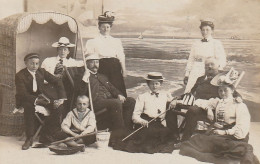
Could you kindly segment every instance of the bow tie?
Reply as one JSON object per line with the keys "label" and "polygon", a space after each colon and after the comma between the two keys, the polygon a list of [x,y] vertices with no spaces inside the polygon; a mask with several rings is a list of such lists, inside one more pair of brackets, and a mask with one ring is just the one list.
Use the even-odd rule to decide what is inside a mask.
{"label": "bow tie", "polygon": [[208,42],[208,40],[204,38],[200,41],[204,42]]}
{"label": "bow tie", "polygon": [[159,94],[160,93],[155,92],[152,92],[151,95],[156,95],[157,98]]}
{"label": "bow tie", "polygon": [[60,64],[63,64],[63,59],[59,59]]}

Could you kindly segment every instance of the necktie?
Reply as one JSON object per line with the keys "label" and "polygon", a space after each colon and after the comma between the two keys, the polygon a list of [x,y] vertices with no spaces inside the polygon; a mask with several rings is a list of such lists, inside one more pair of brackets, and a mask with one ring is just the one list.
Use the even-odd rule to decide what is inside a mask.
{"label": "necktie", "polygon": [[151,95],[156,95],[157,98],[159,94],[160,93],[155,92],[152,92]]}
{"label": "necktie", "polygon": [[204,38],[200,41],[204,42],[208,42],[208,40]]}
{"label": "necktie", "polygon": [[36,92],[37,90],[37,84],[36,79],[35,72],[32,74],[33,78],[33,92]]}

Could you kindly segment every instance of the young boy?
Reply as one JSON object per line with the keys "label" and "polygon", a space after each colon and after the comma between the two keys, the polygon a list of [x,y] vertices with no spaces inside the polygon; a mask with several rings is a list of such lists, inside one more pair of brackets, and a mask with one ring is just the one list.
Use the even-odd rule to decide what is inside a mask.
{"label": "young boy", "polygon": [[[69,112],[66,117],[63,121],[61,125],[63,132],[65,132],[67,137],[71,137],[71,136],[75,137],[81,135],[85,135],[94,131],[96,127],[96,122],[94,112],[89,109],[89,99],[86,95],[81,95],[77,97],[76,108]],[[70,146],[79,146],[83,144],[88,145],[94,143],[96,139],[95,135],[91,135],[82,138],[75,141],[71,141],[66,143]]]}
{"label": "young boy", "polygon": [[[157,72],[151,72],[147,74],[146,82],[150,90],[138,96],[132,118],[133,122],[135,123],[137,127],[143,126],[147,128],[141,129],[137,137],[141,145],[145,148],[141,151],[151,153],[155,147],[161,143],[165,142],[171,138],[175,132],[170,130],[166,125],[167,125],[166,117],[167,113],[163,114],[166,110],[167,103],[172,101],[173,97],[171,95],[161,91],[160,90],[164,79],[161,73]],[[148,125],[148,122],[152,119],[158,117],[157,119],[153,121]],[[169,105],[174,106],[174,103]]]}
{"label": "young boy", "polygon": [[[46,118],[44,127],[41,131],[40,140],[42,140],[45,138],[51,138],[53,133],[60,129],[61,120],[59,119],[61,115],[61,111],[63,110],[63,102],[66,98],[66,94],[61,80],[52,75],[48,72],[41,68],[39,68],[40,58],[39,54],[35,53],[30,53],[24,57],[24,60],[26,67],[18,72],[15,77],[16,93],[16,108],[24,108],[24,116],[25,124],[26,140],[22,147],[23,151],[29,149],[33,142],[33,138],[35,126],[35,106],[38,105],[46,107],[49,109],[51,114]],[[54,91],[58,94],[54,101],[50,96],[51,102],[49,103],[43,100],[39,95],[44,94],[52,95],[44,88],[44,79],[51,84],[53,84],[56,90]]]}

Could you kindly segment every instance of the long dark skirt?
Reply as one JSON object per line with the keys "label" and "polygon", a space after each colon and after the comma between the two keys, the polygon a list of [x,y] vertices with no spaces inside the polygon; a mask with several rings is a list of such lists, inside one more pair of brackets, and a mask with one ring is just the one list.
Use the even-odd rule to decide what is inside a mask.
{"label": "long dark skirt", "polygon": [[[175,139],[173,135],[174,133],[168,128],[163,126],[159,120],[155,120],[149,124],[148,128],[143,128],[143,129],[139,131],[128,139],[126,141],[117,143],[113,148],[113,149],[125,151],[135,153],[151,153],[149,154],[156,153],[170,153],[173,151],[173,147],[175,142]],[[142,118],[148,120],[146,121],[153,119],[148,116],[144,114],[141,115]],[[136,124],[134,129],[137,129],[142,125]]]}
{"label": "long dark skirt", "polygon": [[114,85],[123,95],[123,96],[127,97],[126,89],[124,79],[122,73],[122,67],[118,59],[116,58],[103,58],[98,62],[100,63],[99,68],[99,73],[103,74],[107,76],[110,83]]}

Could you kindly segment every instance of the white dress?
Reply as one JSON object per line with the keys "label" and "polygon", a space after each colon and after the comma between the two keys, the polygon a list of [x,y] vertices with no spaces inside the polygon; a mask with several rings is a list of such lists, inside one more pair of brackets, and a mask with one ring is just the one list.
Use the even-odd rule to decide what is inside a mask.
{"label": "white dress", "polygon": [[221,41],[214,39],[212,37],[208,38],[208,42],[203,42],[200,40],[195,42],[192,46],[188,61],[187,63],[185,76],[189,76],[188,82],[186,86],[185,93],[191,92],[190,91],[194,85],[198,77],[203,76],[205,73],[205,62],[206,58],[211,57],[215,57],[218,61],[220,66],[220,70],[222,70],[226,65],[226,55],[222,44]]}

